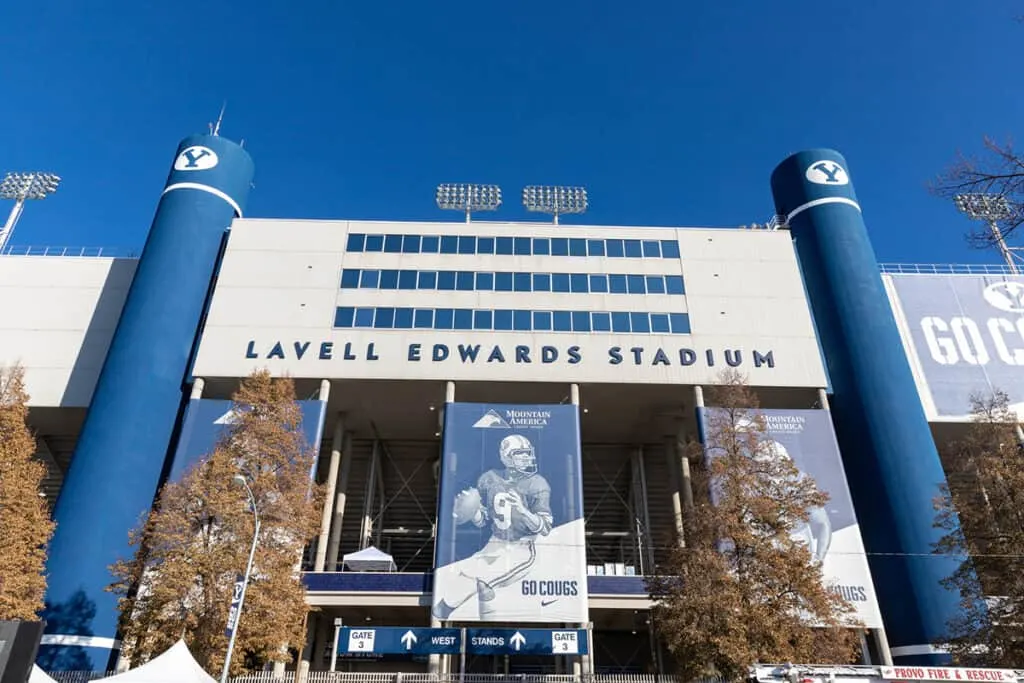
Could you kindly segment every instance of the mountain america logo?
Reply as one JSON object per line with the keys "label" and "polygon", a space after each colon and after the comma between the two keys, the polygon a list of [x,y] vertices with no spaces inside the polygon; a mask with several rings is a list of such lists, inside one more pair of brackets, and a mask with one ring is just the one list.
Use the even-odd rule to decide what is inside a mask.
{"label": "mountain america logo", "polygon": [[507,429],[511,428],[507,421],[503,418],[494,410],[488,410],[482,417],[473,424],[473,428],[480,428],[485,429],[490,428]]}

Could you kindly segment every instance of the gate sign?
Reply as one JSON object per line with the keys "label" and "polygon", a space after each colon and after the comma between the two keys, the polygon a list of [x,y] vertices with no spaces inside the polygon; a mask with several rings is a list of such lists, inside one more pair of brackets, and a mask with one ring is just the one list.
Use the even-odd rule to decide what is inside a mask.
{"label": "gate sign", "polygon": [[542,629],[467,629],[466,642],[466,653],[478,655],[513,655],[518,654],[541,655],[575,655],[588,653],[586,631],[581,629],[556,630]]}
{"label": "gate sign", "polygon": [[587,622],[587,594],[578,407],[573,405],[515,405],[448,403],[445,409],[432,615],[439,620],[469,622]]}
{"label": "gate sign", "polygon": [[460,629],[446,628],[407,627],[380,627],[376,628],[342,628],[339,640],[345,647],[344,652],[351,654],[408,654],[413,655],[436,654],[457,654],[461,651],[462,639]]}

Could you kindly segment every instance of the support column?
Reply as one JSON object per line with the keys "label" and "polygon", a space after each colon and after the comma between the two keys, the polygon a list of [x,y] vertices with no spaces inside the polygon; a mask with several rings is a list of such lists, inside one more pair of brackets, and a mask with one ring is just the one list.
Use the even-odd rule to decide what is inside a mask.
{"label": "support column", "polygon": [[375,439],[372,447],[371,460],[366,485],[363,510],[363,521],[361,527],[360,549],[366,548],[372,532],[373,524],[373,509],[377,487],[376,483],[380,454],[380,440]]}
{"label": "support column", "polygon": [[190,396],[190,400],[196,400],[201,399],[205,385],[205,380],[198,377],[194,379],[191,389]]}
{"label": "support column", "polygon": [[681,547],[685,547],[685,538],[681,498],[681,474],[676,456],[676,437],[665,437],[665,456],[670,479],[671,502],[673,510],[673,517],[676,533],[677,544]]}
{"label": "support column", "polygon": [[686,442],[684,432],[681,427],[676,437],[676,456],[678,459],[680,475],[680,488],[683,500],[683,506],[684,514],[690,514],[694,507],[694,502],[688,449]]}
{"label": "support column", "polygon": [[[581,655],[575,658],[573,664],[573,674],[577,677],[590,674],[592,670],[592,650],[591,653],[586,655]],[[580,407],[580,389],[578,384],[572,383],[570,386],[570,400],[572,405]],[[587,629],[587,637],[590,638],[590,632],[592,628],[592,622],[580,623],[577,627]],[[589,604],[588,606],[587,615],[589,620]],[[584,576],[582,580],[586,581],[588,577]],[[582,471],[578,475],[582,477]]]}
{"label": "support column", "polygon": [[[432,675],[440,675],[443,670],[443,663],[441,655],[431,654],[428,658],[428,672]],[[445,405],[450,404],[455,402],[455,392],[456,386],[454,381],[447,381],[445,389]],[[433,628],[440,628],[444,626],[443,622],[435,618],[431,612],[431,617],[430,626]],[[436,532],[435,535],[435,543],[434,556],[436,564]],[[443,414],[442,417],[441,427],[443,430]],[[435,529],[436,531],[437,525],[435,520]],[[433,605],[433,595],[431,601]]]}
{"label": "support column", "polygon": [[314,571],[319,572],[324,571],[328,552],[330,534],[337,488],[344,434],[344,413],[338,413],[335,428],[333,433],[328,475],[327,476],[320,534],[318,539],[314,567]]}
{"label": "support column", "polygon": [[305,641],[297,666],[296,675],[296,683],[299,683],[305,679],[312,666],[315,665],[316,643],[316,630],[322,618],[320,613],[308,613],[306,626]]}
{"label": "support column", "polygon": [[336,495],[333,510],[333,517],[328,544],[327,560],[326,567],[328,571],[337,571],[341,535],[347,497],[347,490],[353,455],[353,440],[351,432],[346,432],[343,437],[341,462],[336,489]]}

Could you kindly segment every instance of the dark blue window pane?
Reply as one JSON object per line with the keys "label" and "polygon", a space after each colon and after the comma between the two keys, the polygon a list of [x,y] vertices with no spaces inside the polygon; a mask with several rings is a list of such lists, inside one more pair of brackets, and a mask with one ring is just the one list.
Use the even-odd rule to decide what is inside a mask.
{"label": "dark blue window pane", "polygon": [[373,323],[374,313],[374,308],[358,308],[356,310],[354,326],[358,328],[364,328],[371,327]]}
{"label": "dark blue window pane", "polygon": [[514,255],[531,255],[531,238],[527,237],[514,237]]}
{"label": "dark blue window pane", "polygon": [[546,273],[535,273],[533,276],[533,291],[538,292],[547,292],[551,291],[551,275]]}
{"label": "dark blue window pane", "polygon": [[550,331],[552,328],[552,314],[548,311],[535,311],[533,314],[533,329],[536,331]]}
{"label": "dark blue window pane", "polygon": [[572,331],[572,321],[570,311],[553,311],[553,329],[556,331]]}
{"label": "dark blue window pane", "polygon": [[680,295],[685,293],[683,280],[682,276],[677,276],[671,275],[666,277],[666,292],[669,294],[676,294]]}
{"label": "dark blue window pane", "polygon": [[629,258],[638,258],[642,257],[642,248],[640,240],[632,240],[628,239],[624,241],[625,256]]}
{"label": "dark blue window pane", "polygon": [[611,315],[607,312],[593,312],[591,316],[592,318],[592,327],[594,332],[606,332],[611,331]]}
{"label": "dark blue window pane", "polygon": [[395,329],[408,329],[412,327],[413,323],[413,308],[397,308],[395,312]]}
{"label": "dark blue window pane", "polygon": [[474,254],[476,251],[476,236],[458,236],[458,254]]}
{"label": "dark blue window pane", "polygon": [[365,250],[367,252],[381,252],[383,248],[384,239],[383,235],[366,235]]}
{"label": "dark blue window pane", "polygon": [[383,270],[381,273],[380,289],[396,289],[398,284],[398,270]]}
{"label": "dark blue window pane", "polygon": [[454,313],[453,309],[435,309],[434,325],[435,329],[453,329]]}
{"label": "dark blue window pane", "polygon": [[669,315],[670,319],[671,331],[675,334],[690,334],[690,326],[688,316],[687,314],[679,313],[672,313]]}
{"label": "dark blue window pane", "polygon": [[581,238],[571,238],[569,241],[569,252],[571,256],[587,256],[587,251],[586,240]]}
{"label": "dark blue window pane", "polygon": [[401,253],[402,247],[402,235],[389,234],[385,236],[384,252],[389,253]]}
{"label": "dark blue window pane", "polygon": [[423,236],[421,244],[421,253],[438,253],[439,249],[439,236]]}
{"label": "dark blue window pane", "polygon": [[550,255],[550,240],[547,238],[533,238],[532,243],[533,255]]}
{"label": "dark blue window pane", "polygon": [[526,292],[531,291],[531,273],[514,273],[514,291],[521,292]]}
{"label": "dark blue window pane", "polygon": [[588,275],[581,273],[574,273],[570,275],[570,291],[574,293],[587,293],[588,289]]}
{"label": "dark blue window pane", "polygon": [[660,258],[661,255],[660,250],[660,242],[647,240],[642,243],[643,257],[654,258]]}
{"label": "dark blue window pane", "polygon": [[551,255],[558,256],[566,256],[569,254],[568,239],[566,238],[551,238]]}
{"label": "dark blue window pane", "polygon": [[661,252],[663,258],[680,258],[679,242],[675,240],[663,240],[661,243]]}
{"label": "dark blue window pane", "polygon": [[624,257],[625,253],[623,240],[619,239],[606,239],[607,255],[610,257],[614,257],[619,258]]}
{"label": "dark blue window pane", "polygon": [[493,326],[493,315],[491,310],[475,310],[474,315],[473,328],[479,330],[491,330]]}
{"label": "dark blue window pane", "polygon": [[417,272],[413,270],[401,270],[399,273],[399,289],[406,290],[411,290],[416,288]]}
{"label": "dark blue window pane", "polygon": [[355,310],[353,307],[337,307],[334,326],[341,328],[348,328],[353,325]]}
{"label": "dark blue window pane", "polygon": [[647,286],[647,292],[653,294],[665,294],[665,281],[663,276],[655,275],[646,276]]}
{"label": "dark blue window pane", "polygon": [[421,235],[405,235],[403,239],[402,252],[405,253],[419,253],[420,251]]}
{"label": "dark blue window pane", "polygon": [[353,233],[348,235],[348,237],[346,250],[350,252],[361,252],[364,250],[365,240],[365,234]]}
{"label": "dark blue window pane", "polygon": [[458,240],[457,236],[451,235],[446,235],[440,237],[440,253],[445,254],[457,254]]}
{"label": "dark blue window pane", "polygon": [[476,289],[483,291],[492,291],[494,288],[494,274],[489,272],[480,272],[476,274]]}
{"label": "dark blue window pane", "polygon": [[360,284],[360,288],[375,288],[379,287],[380,277],[380,271],[374,270],[364,270],[361,275]]}
{"label": "dark blue window pane", "polygon": [[513,313],[513,329],[517,331],[529,331],[531,327],[531,311],[525,310],[515,310]]}
{"label": "dark blue window pane", "polygon": [[662,313],[652,313],[650,317],[651,321],[651,331],[657,333],[669,333],[670,329],[669,318],[668,314]]}
{"label": "dark blue window pane", "polygon": [[645,279],[643,275],[631,274],[627,276],[627,285],[628,293],[633,294],[645,294],[646,292]]}
{"label": "dark blue window pane", "polygon": [[650,333],[649,314],[645,312],[632,312],[630,315],[631,320],[632,332],[637,333]]}
{"label": "dark blue window pane", "polygon": [[612,318],[612,328],[614,332],[630,332],[630,321],[628,312],[614,312],[611,314]]}
{"label": "dark blue window pane", "polygon": [[555,292],[566,293],[570,291],[570,281],[569,274],[565,273],[554,273],[552,276],[552,291]]}
{"label": "dark blue window pane", "polygon": [[386,307],[377,308],[376,316],[374,322],[374,327],[378,328],[387,329],[393,328],[394,324],[395,312],[394,308]]}
{"label": "dark blue window pane", "polygon": [[513,285],[513,274],[510,272],[499,272],[495,274],[495,290],[498,291],[506,291],[504,292],[512,291]]}
{"label": "dark blue window pane", "polygon": [[605,256],[605,245],[604,240],[598,239],[591,239],[587,241],[587,255],[592,256]]}
{"label": "dark blue window pane", "polygon": [[514,250],[514,241],[512,237],[498,237],[496,240],[496,255],[512,255]]}
{"label": "dark blue window pane", "polygon": [[455,271],[440,271],[438,274],[438,289],[441,290],[450,291],[455,289]]}
{"label": "dark blue window pane", "polygon": [[626,276],[622,274],[611,274],[608,276],[609,280],[609,289],[612,294],[624,294],[627,292],[626,281]]}
{"label": "dark blue window pane", "polygon": [[608,293],[608,279],[606,275],[596,274],[589,276],[589,285],[591,293]]}
{"label": "dark blue window pane", "polygon": [[492,237],[478,237],[476,247],[478,254],[493,254],[495,247],[495,239]]}
{"label": "dark blue window pane", "polygon": [[472,329],[472,325],[473,311],[470,309],[455,309],[454,318],[454,328],[458,330],[467,330]]}
{"label": "dark blue window pane", "polygon": [[431,309],[416,309],[414,312],[414,326],[417,328],[431,328],[433,324],[433,315],[434,311]]}
{"label": "dark blue window pane", "polygon": [[360,272],[358,269],[343,269],[341,280],[341,288],[354,288],[358,287]]}
{"label": "dark blue window pane", "polygon": [[421,289],[433,290],[437,288],[437,273],[430,271],[419,272],[418,288]]}
{"label": "dark blue window pane", "polygon": [[591,330],[590,319],[590,311],[574,311],[572,314],[572,329],[576,332],[588,332]]}
{"label": "dark blue window pane", "polygon": [[504,309],[494,310],[494,329],[500,331],[507,331],[512,329],[513,315],[511,310]]}
{"label": "dark blue window pane", "polygon": [[456,286],[459,291],[472,291],[474,288],[474,273],[470,271],[459,271],[457,274],[457,281]]}

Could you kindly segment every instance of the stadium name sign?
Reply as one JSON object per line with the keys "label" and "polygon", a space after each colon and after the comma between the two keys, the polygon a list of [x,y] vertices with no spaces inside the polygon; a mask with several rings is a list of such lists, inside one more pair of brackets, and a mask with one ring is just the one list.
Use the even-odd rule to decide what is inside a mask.
{"label": "stadium name sign", "polygon": [[[376,342],[363,343],[324,341],[272,341],[264,344],[256,340],[249,340],[244,353],[247,359],[374,361],[393,362],[400,359],[409,362],[460,362],[464,364],[502,364],[506,363],[527,364],[533,363],[548,364],[561,363],[576,365],[584,361],[584,352],[578,344],[562,347],[552,346],[464,343],[424,343],[416,342],[405,345],[403,358],[385,357],[378,350]],[[774,350],[746,352],[740,349],[649,348],[640,346],[609,346],[603,358],[608,365],[689,366],[700,364],[707,367],[725,366],[730,367],[749,366],[775,368]]]}

